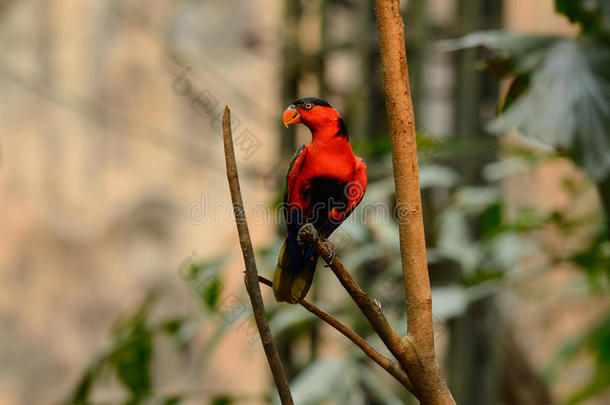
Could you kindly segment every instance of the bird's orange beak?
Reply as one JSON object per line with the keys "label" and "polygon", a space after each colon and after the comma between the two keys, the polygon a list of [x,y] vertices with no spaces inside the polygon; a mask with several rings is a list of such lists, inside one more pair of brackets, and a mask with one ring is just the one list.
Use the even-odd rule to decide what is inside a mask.
{"label": "bird's orange beak", "polygon": [[296,108],[294,105],[291,105],[284,111],[283,116],[283,122],[286,127],[291,124],[301,123],[301,117]]}

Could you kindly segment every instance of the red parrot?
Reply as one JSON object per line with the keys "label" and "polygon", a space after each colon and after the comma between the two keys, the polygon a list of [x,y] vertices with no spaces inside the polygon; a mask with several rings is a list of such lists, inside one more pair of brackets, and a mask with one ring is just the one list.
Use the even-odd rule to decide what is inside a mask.
{"label": "red parrot", "polygon": [[318,254],[311,248],[301,246],[297,239],[299,229],[306,224],[312,224],[316,229],[319,236],[326,239],[351,213],[363,197],[367,185],[366,166],[362,158],[355,156],[349,142],[346,125],[339,113],[324,100],[316,97],[308,97],[295,100],[283,113],[283,122],[286,127],[290,124],[302,123],[311,130],[312,139],[310,143],[301,146],[294,155],[287,172],[284,197],[284,212],[288,231],[283,245],[280,251],[273,281],[273,289],[277,301],[296,303],[305,297],[311,285],[318,258]]}

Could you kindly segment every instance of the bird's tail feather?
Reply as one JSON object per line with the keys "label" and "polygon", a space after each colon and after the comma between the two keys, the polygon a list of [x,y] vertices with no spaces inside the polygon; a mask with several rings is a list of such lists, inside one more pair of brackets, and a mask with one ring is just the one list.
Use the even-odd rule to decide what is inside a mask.
{"label": "bird's tail feather", "polygon": [[312,283],[313,278],[317,262],[317,255],[312,256],[310,260],[306,260],[295,272],[291,267],[291,256],[289,247],[288,246],[289,240],[287,237],[280,251],[278,261],[274,275],[273,282],[273,289],[275,297],[277,301],[295,304],[305,297]]}

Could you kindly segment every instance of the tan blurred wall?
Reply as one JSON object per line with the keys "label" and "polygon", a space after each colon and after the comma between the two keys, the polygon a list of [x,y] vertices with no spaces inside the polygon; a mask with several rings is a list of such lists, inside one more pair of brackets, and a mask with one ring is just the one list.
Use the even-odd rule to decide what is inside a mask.
{"label": "tan blurred wall", "polygon": [[555,13],[554,8],[554,0],[541,0],[537,1],[525,0],[508,0],[504,2],[504,24],[506,29],[520,32],[535,33],[557,33],[567,35],[575,35],[578,31],[576,27],[570,24],[567,18]]}
{"label": "tan blurred wall", "polygon": [[[226,183],[221,139],[210,126],[227,102],[242,126],[260,141],[260,148],[248,158],[238,150],[245,202],[266,201],[275,195],[256,174],[275,163],[280,111],[277,84],[277,2],[271,0],[210,2],[70,0],[27,0],[8,4],[0,11],[0,141],[2,156],[0,177],[0,404],[41,404],[60,399],[106,340],[113,321],[124,311],[134,306],[151,286],[163,285],[168,291],[165,307],[176,313],[197,309],[191,288],[177,276],[176,267],[189,256],[206,257],[232,249],[231,279],[226,282],[225,294],[241,288],[240,259],[234,225],[224,218],[213,225],[209,219],[189,218],[190,205],[206,198],[210,205],[221,204],[225,215],[232,215]],[[261,352],[244,343],[243,332],[233,330],[223,344],[224,350],[198,388],[222,392],[227,387],[255,393],[266,387],[266,369],[262,366]],[[175,78],[187,65],[194,92],[205,91],[219,103],[212,112],[196,113],[189,98],[171,90]],[[274,233],[273,225],[252,225],[255,245],[264,246]],[[183,385],[177,376],[175,387]]]}
{"label": "tan blurred wall", "polygon": [[[207,2],[157,0],[146,2],[93,0],[22,0],[0,9],[0,330],[0,405],[50,403],[63,395],[103,343],[116,316],[135,305],[149,287],[160,284],[168,288],[165,310],[179,312],[197,309],[191,289],[175,274],[179,264],[192,255],[203,257],[233,249],[225,294],[241,291],[241,261],[233,225],[228,221],[193,223],[188,209],[203,199],[230,209],[220,139],[209,125],[227,102],[242,125],[261,141],[261,146],[248,160],[238,154],[245,203],[269,200],[274,194],[259,175],[276,163],[280,107],[278,99],[280,2],[274,0]],[[243,331],[233,328],[217,353],[209,373],[197,382],[201,389],[261,392],[269,376],[259,346],[249,345]],[[566,20],[553,14],[552,1],[509,0],[505,2],[506,27],[520,31],[573,33]],[[188,98],[172,91],[172,83],[185,66],[191,67],[188,77],[197,92],[207,90],[218,102],[213,114],[196,114]],[[538,187],[556,188],[555,170],[544,168],[535,180],[519,180],[519,187],[507,186],[516,198],[536,196]],[[538,307],[532,308],[539,322],[523,326],[536,331],[541,346],[556,347],[561,335],[545,341],[549,329],[539,327],[555,323]],[[275,226],[251,224],[255,246],[264,246],[272,238]],[[171,386],[181,388],[190,376],[177,374]],[[454,1],[436,0],[437,9],[455,9]],[[555,201],[555,191],[545,189],[542,203]],[[538,366],[546,356],[547,351],[531,353]],[[170,376],[174,370],[170,361],[163,371]]]}

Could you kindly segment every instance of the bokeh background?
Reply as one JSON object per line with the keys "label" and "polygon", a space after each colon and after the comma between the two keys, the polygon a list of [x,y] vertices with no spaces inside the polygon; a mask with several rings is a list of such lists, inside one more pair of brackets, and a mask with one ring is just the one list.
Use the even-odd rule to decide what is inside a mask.
{"label": "bokeh background", "polygon": [[[365,203],[382,208],[357,215],[332,236],[341,258],[364,288],[379,300],[399,329],[405,329],[396,225],[392,218],[393,186],[379,53],[371,0],[229,0],[223,1],[3,0],[0,11],[0,404],[262,404],[277,401],[243,287],[243,269],[225,174],[219,118],[225,103],[232,108],[239,171],[260,272],[270,278],[284,228],[272,213],[282,197],[284,171],[294,150],[309,139],[307,129],[281,127],[281,111],[295,98],[313,94],[328,99],[345,117],[355,151],[367,159],[370,180]],[[437,351],[458,404],[602,404],[610,402],[610,246],[608,228],[610,209],[610,144],[608,42],[610,7],[605,0],[491,0],[402,0],[406,20],[407,52],[416,113],[426,231],[433,293]],[[333,330],[298,307],[277,304],[264,286],[268,313],[298,404],[414,404],[412,398]],[[335,280],[321,268],[309,297],[379,346],[367,324]]]}

